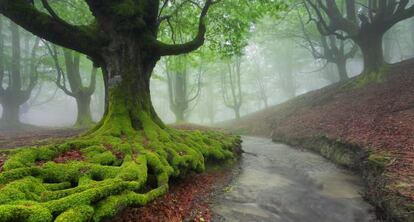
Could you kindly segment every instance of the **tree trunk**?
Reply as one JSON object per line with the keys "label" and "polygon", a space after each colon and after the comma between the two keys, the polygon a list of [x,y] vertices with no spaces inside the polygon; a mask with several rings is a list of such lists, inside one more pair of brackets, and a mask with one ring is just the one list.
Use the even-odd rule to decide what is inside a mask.
{"label": "tree trunk", "polygon": [[236,107],[235,109],[234,107],[235,116],[236,120],[240,120],[240,108]]}
{"label": "tree trunk", "polygon": [[339,81],[341,82],[345,81],[349,79],[349,77],[347,73],[346,64],[346,59],[339,59],[337,63],[336,64],[338,71],[339,77]]}
{"label": "tree trunk", "polygon": [[384,64],[383,43],[382,44],[383,34],[370,33],[368,34],[362,35],[362,37],[361,38],[357,40],[358,44],[360,47],[363,55],[364,65],[364,69],[363,73],[368,74],[374,72],[378,72]]}
{"label": "tree trunk", "polygon": [[265,108],[268,108],[269,107],[268,103],[268,99],[265,95],[263,98],[263,100]]}
{"label": "tree trunk", "polygon": [[115,136],[127,135],[146,128],[152,128],[156,127],[165,128],[165,126],[156,113],[151,102],[150,89],[150,78],[155,65],[159,58],[155,58],[143,50],[139,47],[140,41],[128,41],[123,39],[122,42],[113,42],[118,46],[123,47],[117,50],[108,50],[104,56],[105,62],[102,68],[105,73],[108,77],[108,102],[107,109],[102,120],[91,133],[94,134],[108,134]]}
{"label": "tree trunk", "polygon": [[0,127],[2,128],[13,129],[17,128],[21,125],[19,117],[20,109],[20,105],[24,103],[28,99],[23,99],[23,93],[21,90],[22,81],[21,76],[21,63],[20,40],[20,35],[18,26],[10,20],[10,27],[12,42],[12,51],[11,72],[9,78],[9,82],[7,86],[7,89],[3,90],[0,100],[3,108],[3,112]]}
{"label": "tree trunk", "polygon": [[185,120],[184,111],[180,109],[178,111],[177,109],[174,113],[176,118],[176,123],[181,123],[187,121]]}
{"label": "tree trunk", "polygon": [[81,127],[91,125],[93,122],[90,107],[91,100],[91,96],[89,95],[83,95],[76,98],[77,108],[77,117],[76,124],[74,125]]}
{"label": "tree trunk", "polygon": [[11,99],[10,101],[2,103],[3,107],[3,112],[2,117],[0,123],[0,128],[7,129],[13,129],[17,128],[21,125],[19,117],[19,111],[20,105]]}

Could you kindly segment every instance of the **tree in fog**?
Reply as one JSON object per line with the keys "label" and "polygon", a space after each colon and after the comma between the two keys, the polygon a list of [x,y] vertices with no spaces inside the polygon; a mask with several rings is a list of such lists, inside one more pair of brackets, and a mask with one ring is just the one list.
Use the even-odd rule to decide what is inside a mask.
{"label": "tree in fog", "polygon": [[358,47],[354,44],[344,39],[341,39],[334,35],[324,35],[324,31],[320,29],[320,25],[315,28],[317,33],[312,36],[314,30],[307,30],[304,23],[303,18],[299,15],[300,22],[304,40],[306,41],[305,47],[309,50],[315,59],[322,59],[329,63],[332,63],[336,65],[339,76],[339,80],[342,81],[349,79],[348,73],[346,68],[348,60],[353,58],[358,51]]}
{"label": "tree in fog", "polygon": [[[70,50],[57,48],[56,46],[52,46],[47,44],[47,47],[50,55],[52,56],[57,74],[57,77],[55,82],[59,89],[60,89],[67,95],[74,98],[76,102],[77,106],[77,116],[75,126],[82,127],[88,126],[93,123],[90,105],[91,105],[91,98],[95,91],[96,87],[97,68],[92,66],[90,76],[89,85],[87,86],[82,82],[81,67],[81,55],[78,53]],[[65,67],[65,71],[62,67],[59,60],[59,52],[63,54]],[[69,83],[69,86],[66,84]]]}
{"label": "tree in fog", "polygon": [[223,73],[221,73],[221,87],[224,104],[229,108],[233,110],[236,119],[239,120],[240,118],[240,109],[242,105],[243,101],[242,87],[241,80],[241,64],[242,62],[241,55],[237,55],[225,62],[226,69],[223,70]]}
{"label": "tree in fog", "polygon": [[[104,117],[101,125],[95,130],[110,131],[120,131],[114,134],[121,134],[121,132],[138,130],[144,128],[142,112],[155,124],[163,128],[165,127],[157,115],[152,105],[150,96],[149,83],[154,66],[161,56],[185,54],[199,48],[204,42],[204,37],[206,30],[205,18],[210,7],[214,2],[207,0],[201,8],[191,3],[185,4],[186,8],[195,15],[199,15],[197,32],[191,41],[183,43],[172,44],[161,42],[157,37],[160,25],[169,15],[164,15],[160,9],[159,1],[134,2],[130,1],[86,1],[87,5],[92,13],[96,22],[81,26],[71,24],[58,17],[56,13],[47,7],[49,14],[44,13],[28,2],[23,0],[0,0],[0,12],[31,32],[51,42],[77,51],[87,55],[94,61],[95,65],[102,67],[106,81],[111,87],[108,93],[109,104],[109,110]],[[166,7],[172,13],[176,5]],[[120,119],[129,120],[120,123]],[[122,115],[125,118],[117,118]],[[181,5],[177,10],[182,9]]]}
{"label": "tree in fog", "polygon": [[191,103],[195,101],[200,95],[202,86],[201,77],[202,79],[203,65],[200,61],[196,70],[191,68],[190,65],[189,56],[179,56],[175,57],[167,58],[166,65],[167,82],[168,88],[168,92],[170,107],[171,111],[174,113],[177,123],[182,122],[186,122],[190,108]]}
{"label": "tree in fog", "polygon": [[363,54],[364,66],[364,73],[369,73],[378,71],[384,65],[383,42],[383,37],[386,32],[396,24],[401,21],[414,16],[414,5],[409,4],[408,0],[399,1],[391,0],[368,0],[360,2],[353,0],[344,0],[345,9],[342,9],[338,3],[343,1],[327,0],[303,0],[312,20],[316,22],[321,34],[328,36],[335,35],[339,38],[345,39],[350,38],[359,46]]}
{"label": "tree in fog", "polygon": [[[15,23],[10,21],[9,28],[10,29],[11,51],[10,61],[6,62],[5,42],[4,27],[3,20],[0,16],[0,103],[3,108],[3,114],[0,123],[0,127],[9,129],[18,128],[21,126],[20,119],[20,107],[29,100],[32,91],[36,84],[38,78],[37,69],[36,53],[39,47],[39,40],[37,37],[33,42],[33,37],[26,35],[22,38],[22,34],[20,29]],[[25,47],[21,47],[21,42],[25,42]],[[30,47],[29,43],[35,42]]]}

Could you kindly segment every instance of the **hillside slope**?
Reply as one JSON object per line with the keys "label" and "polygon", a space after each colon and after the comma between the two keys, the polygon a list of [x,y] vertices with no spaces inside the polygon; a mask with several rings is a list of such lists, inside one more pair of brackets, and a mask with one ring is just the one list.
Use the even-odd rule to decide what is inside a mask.
{"label": "hillside slope", "polygon": [[382,80],[367,84],[362,87],[357,84],[361,79],[353,79],[346,83],[334,85],[305,94],[287,102],[247,116],[238,122],[228,122],[224,125],[234,131],[245,134],[269,137],[276,141],[280,141],[312,149],[340,164],[356,169],[361,172],[367,183],[367,198],[376,205],[384,210],[389,219],[394,221],[414,221],[414,62],[410,61],[391,66]]}

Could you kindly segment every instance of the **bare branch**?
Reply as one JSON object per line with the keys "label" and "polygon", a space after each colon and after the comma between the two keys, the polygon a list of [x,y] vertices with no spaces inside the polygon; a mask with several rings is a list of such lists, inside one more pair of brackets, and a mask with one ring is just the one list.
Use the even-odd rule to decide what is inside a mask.
{"label": "bare branch", "polygon": [[70,96],[75,97],[75,93],[74,95],[68,88],[67,90],[66,83],[65,74],[63,70],[60,65],[58,58],[58,54],[57,50],[55,46],[50,46],[45,40],[44,43],[46,46],[50,55],[52,56],[57,72],[57,77],[55,82],[58,88],[59,88],[66,94]]}

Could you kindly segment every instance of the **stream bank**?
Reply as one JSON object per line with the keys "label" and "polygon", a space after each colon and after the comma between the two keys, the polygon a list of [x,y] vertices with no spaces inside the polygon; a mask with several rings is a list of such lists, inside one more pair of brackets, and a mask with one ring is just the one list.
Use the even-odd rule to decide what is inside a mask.
{"label": "stream bank", "polygon": [[359,172],[366,184],[366,190],[365,197],[382,211],[387,221],[408,222],[414,222],[414,96],[414,59],[390,66],[382,81],[373,81],[354,87],[360,79],[355,77],[346,82],[336,84],[298,96],[286,102],[246,116],[237,121],[229,121],[218,125],[238,134],[265,137],[288,144],[310,149],[339,164],[346,166]]}
{"label": "stream bank", "polygon": [[245,152],[242,156],[240,163],[240,172],[216,199],[212,206],[214,216],[212,221],[227,221],[298,222],[316,221],[321,222],[377,222],[373,207],[363,200],[362,195],[364,188],[361,178],[342,168],[336,166],[322,157],[308,151],[298,149],[282,144],[274,143],[269,139],[250,137],[243,137],[243,148]]}

